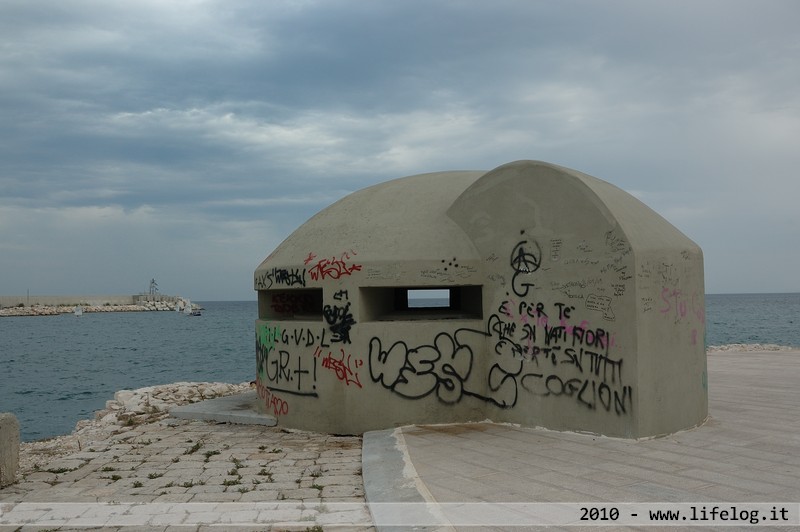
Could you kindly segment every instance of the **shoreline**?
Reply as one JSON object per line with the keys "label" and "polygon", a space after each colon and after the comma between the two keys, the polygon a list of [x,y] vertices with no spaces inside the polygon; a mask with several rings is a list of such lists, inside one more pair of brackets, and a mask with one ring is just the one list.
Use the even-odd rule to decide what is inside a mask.
{"label": "shoreline", "polygon": [[237,384],[214,382],[177,382],[169,384],[150,386],[132,390],[120,390],[115,393],[113,399],[107,401],[104,409],[95,412],[93,419],[79,420],[71,433],[37,440],[20,442],[19,463],[17,474],[17,481],[30,474],[39,471],[51,461],[91,448],[93,443],[106,440],[110,436],[127,432],[139,426],[156,422],[167,418],[171,408],[210,399],[238,394],[251,389],[250,383]]}

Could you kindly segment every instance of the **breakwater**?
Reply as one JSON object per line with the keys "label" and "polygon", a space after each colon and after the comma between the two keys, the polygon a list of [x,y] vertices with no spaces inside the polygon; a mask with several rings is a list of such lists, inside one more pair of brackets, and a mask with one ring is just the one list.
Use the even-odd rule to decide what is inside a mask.
{"label": "breakwater", "polygon": [[43,316],[73,313],[76,307],[81,307],[81,312],[131,312],[183,310],[189,302],[180,296],[170,296],[158,294],[140,294],[135,295],[55,296],[0,296],[0,316]]}

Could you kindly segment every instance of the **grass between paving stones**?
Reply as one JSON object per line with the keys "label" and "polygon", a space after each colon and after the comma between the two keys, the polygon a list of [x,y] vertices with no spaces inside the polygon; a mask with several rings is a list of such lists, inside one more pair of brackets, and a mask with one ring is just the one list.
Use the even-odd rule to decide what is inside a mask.
{"label": "grass between paving stones", "polygon": [[206,451],[204,454],[205,458],[204,462],[207,463],[209,462],[211,457],[217,455],[221,454],[221,452],[217,450],[213,450],[209,451]]}
{"label": "grass between paving stones", "polygon": [[[283,451],[283,450],[279,448],[274,448],[268,452],[274,454],[275,454],[284,452]],[[259,447],[259,450],[264,451],[267,449],[267,446],[263,446],[263,445]]]}
{"label": "grass between paving stones", "polygon": [[[205,480],[214,482],[213,477],[220,473],[222,486],[228,491],[237,491],[243,494],[256,490],[261,484],[287,481],[278,477],[286,477],[286,473],[295,472],[289,479],[294,479],[298,487],[304,486],[316,490],[321,493],[327,483],[322,479],[329,471],[325,465],[313,462],[320,455],[296,457],[300,461],[293,467],[290,462],[282,463],[294,451],[271,445],[262,445],[257,448],[263,453],[273,455],[269,457],[262,454],[260,460],[255,456],[248,458],[232,455],[228,456],[231,466],[227,469],[217,470],[224,462],[220,460],[209,466],[202,466],[203,471],[211,474],[211,479]],[[224,443],[220,448],[218,443],[212,446],[205,437],[185,439],[187,445],[181,455],[201,454],[203,463],[209,463],[216,457],[232,447]],[[206,481],[193,479],[177,484],[170,482],[158,489],[166,489],[177,486],[187,489],[206,484]],[[135,448],[150,445],[152,441],[141,440],[129,442]],[[280,500],[287,500],[287,492],[279,487],[276,498]],[[146,475],[148,479],[161,478],[165,473],[152,472]],[[131,478],[134,488],[143,488],[146,483]],[[280,474],[276,478],[274,470],[275,463],[280,463]],[[173,464],[182,460],[179,455],[171,458]],[[113,482],[122,479],[118,474],[109,478]],[[348,472],[357,476],[361,473],[360,467],[358,471],[352,469]],[[114,471],[114,467],[106,466],[103,471]],[[323,530],[320,526],[305,530]],[[283,464],[290,469],[283,472]],[[251,471],[246,473],[240,470]]]}
{"label": "grass between paving stones", "polygon": [[184,454],[185,455],[189,455],[193,454],[203,447],[204,443],[201,439],[196,442],[191,441],[193,440],[187,440],[187,443],[193,443],[193,446],[187,450]]}
{"label": "grass between paving stones", "polygon": [[234,479],[227,479],[223,480],[222,485],[225,486],[233,486],[241,484],[241,476],[236,475],[238,476]]}
{"label": "grass between paving stones", "polygon": [[61,474],[69,472],[75,471],[79,468],[71,468],[64,467],[60,468],[53,468],[45,470],[45,472],[56,474]]}
{"label": "grass between paving stones", "polygon": [[[186,488],[190,488],[194,486],[201,486],[206,484],[206,482],[201,480],[196,482],[194,480],[190,480],[186,482],[185,482],[179,486]],[[171,487],[175,484],[171,483],[170,483],[166,485],[165,484],[164,488]]]}

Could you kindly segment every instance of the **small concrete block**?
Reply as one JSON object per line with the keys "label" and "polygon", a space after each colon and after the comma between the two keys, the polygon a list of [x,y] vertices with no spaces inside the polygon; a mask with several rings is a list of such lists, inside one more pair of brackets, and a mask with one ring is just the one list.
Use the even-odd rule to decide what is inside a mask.
{"label": "small concrete block", "polygon": [[19,464],[20,434],[19,424],[17,419],[12,413],[0,413],[0,487],[9,485],[15,482]]}

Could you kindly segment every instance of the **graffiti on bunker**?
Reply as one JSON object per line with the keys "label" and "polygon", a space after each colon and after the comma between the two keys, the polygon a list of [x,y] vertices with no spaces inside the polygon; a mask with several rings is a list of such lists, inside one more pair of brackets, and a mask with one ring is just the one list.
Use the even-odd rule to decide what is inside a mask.
{"label": "graffiti on bunker", "polygon": [[[369,349],[369,367],[372,380],[394,393],[407,399],[420,399],[433,394],[444,404],[454,404],[469,396],[491,403],[500,408],[514,408],[522,392],[539,397],[565,398],[591,410],[603,410],[621,415],[630,413],[632,405],[632,386],[625,384],[623,377],[623,359],[613,357],[614,336],[603,328],[590,328],[586,322],[576,325],[566,322],[564,304],[554,305],[558,321],[551,322],[543,304],[530,305],[522,301],[511,311],[511,301],[504,301],[497,312],[488,319],[485,330],[459,328],[454,333],[440,332],[430,344],[410,345],[401,339],[388,344],[378,337],[371,338]],[[484,381],[474,366],[487,343],[491,363]]]}
{"label": "graffiti on bunker", "polygon": [[[415,400],[433,396],[443,404],[454,404],[471,397],[504,409],[517,407],[523,394],[544,400],[568,401],[583,408],[622,415],[631,414],[633,387],[625,380],[623,358],[616,354],[615,333],[602,324],[615,321],[611,296],[594,294],[598,283],[576,282],[571,288],[579,285],[590,292],[581,296],[582,301],[574,302],[568,293],[563,301],[547,302],[537,300],[536,274],[542,264],[542,250],[537,241],[520,232],[523,238],[514,245],[508,256],[510,290],[481,328],[462,327],[437,333],[427,344],[392,337],[391,331],[371,337],[366,345],[353,345],[351,331],[356,324],[348,290],[339,289],[323,307],[323,327],[287,327],[287,323],[260,325],[257,336],[258,392],[271,410],[286,413],[289,407],[276,401],[276,393],[319,398],[318,379],[328,373],[345,386],[360,389],[371,382],[404,399]],[[317,269],[312,279],[353,273],[359,270],[347,265],[356,252],[346,252],[337,258],[320,260],[311,252],[304,261]],[[551,241],[550,258],[561,259],[564,243],[561,238]],[[619,238],[607,236],[606,244],[625,254],[626,249]],[[299,304],[289,295],[273,301],[273,305],[290,306]],[[591,248],[584,240],[576,245],[581,252]],[[616,257],[609,263],[624,271]],[[591,324],[582,314],[600,322]],[[363,381],[361,373],[368,372],[368,381]]]}

